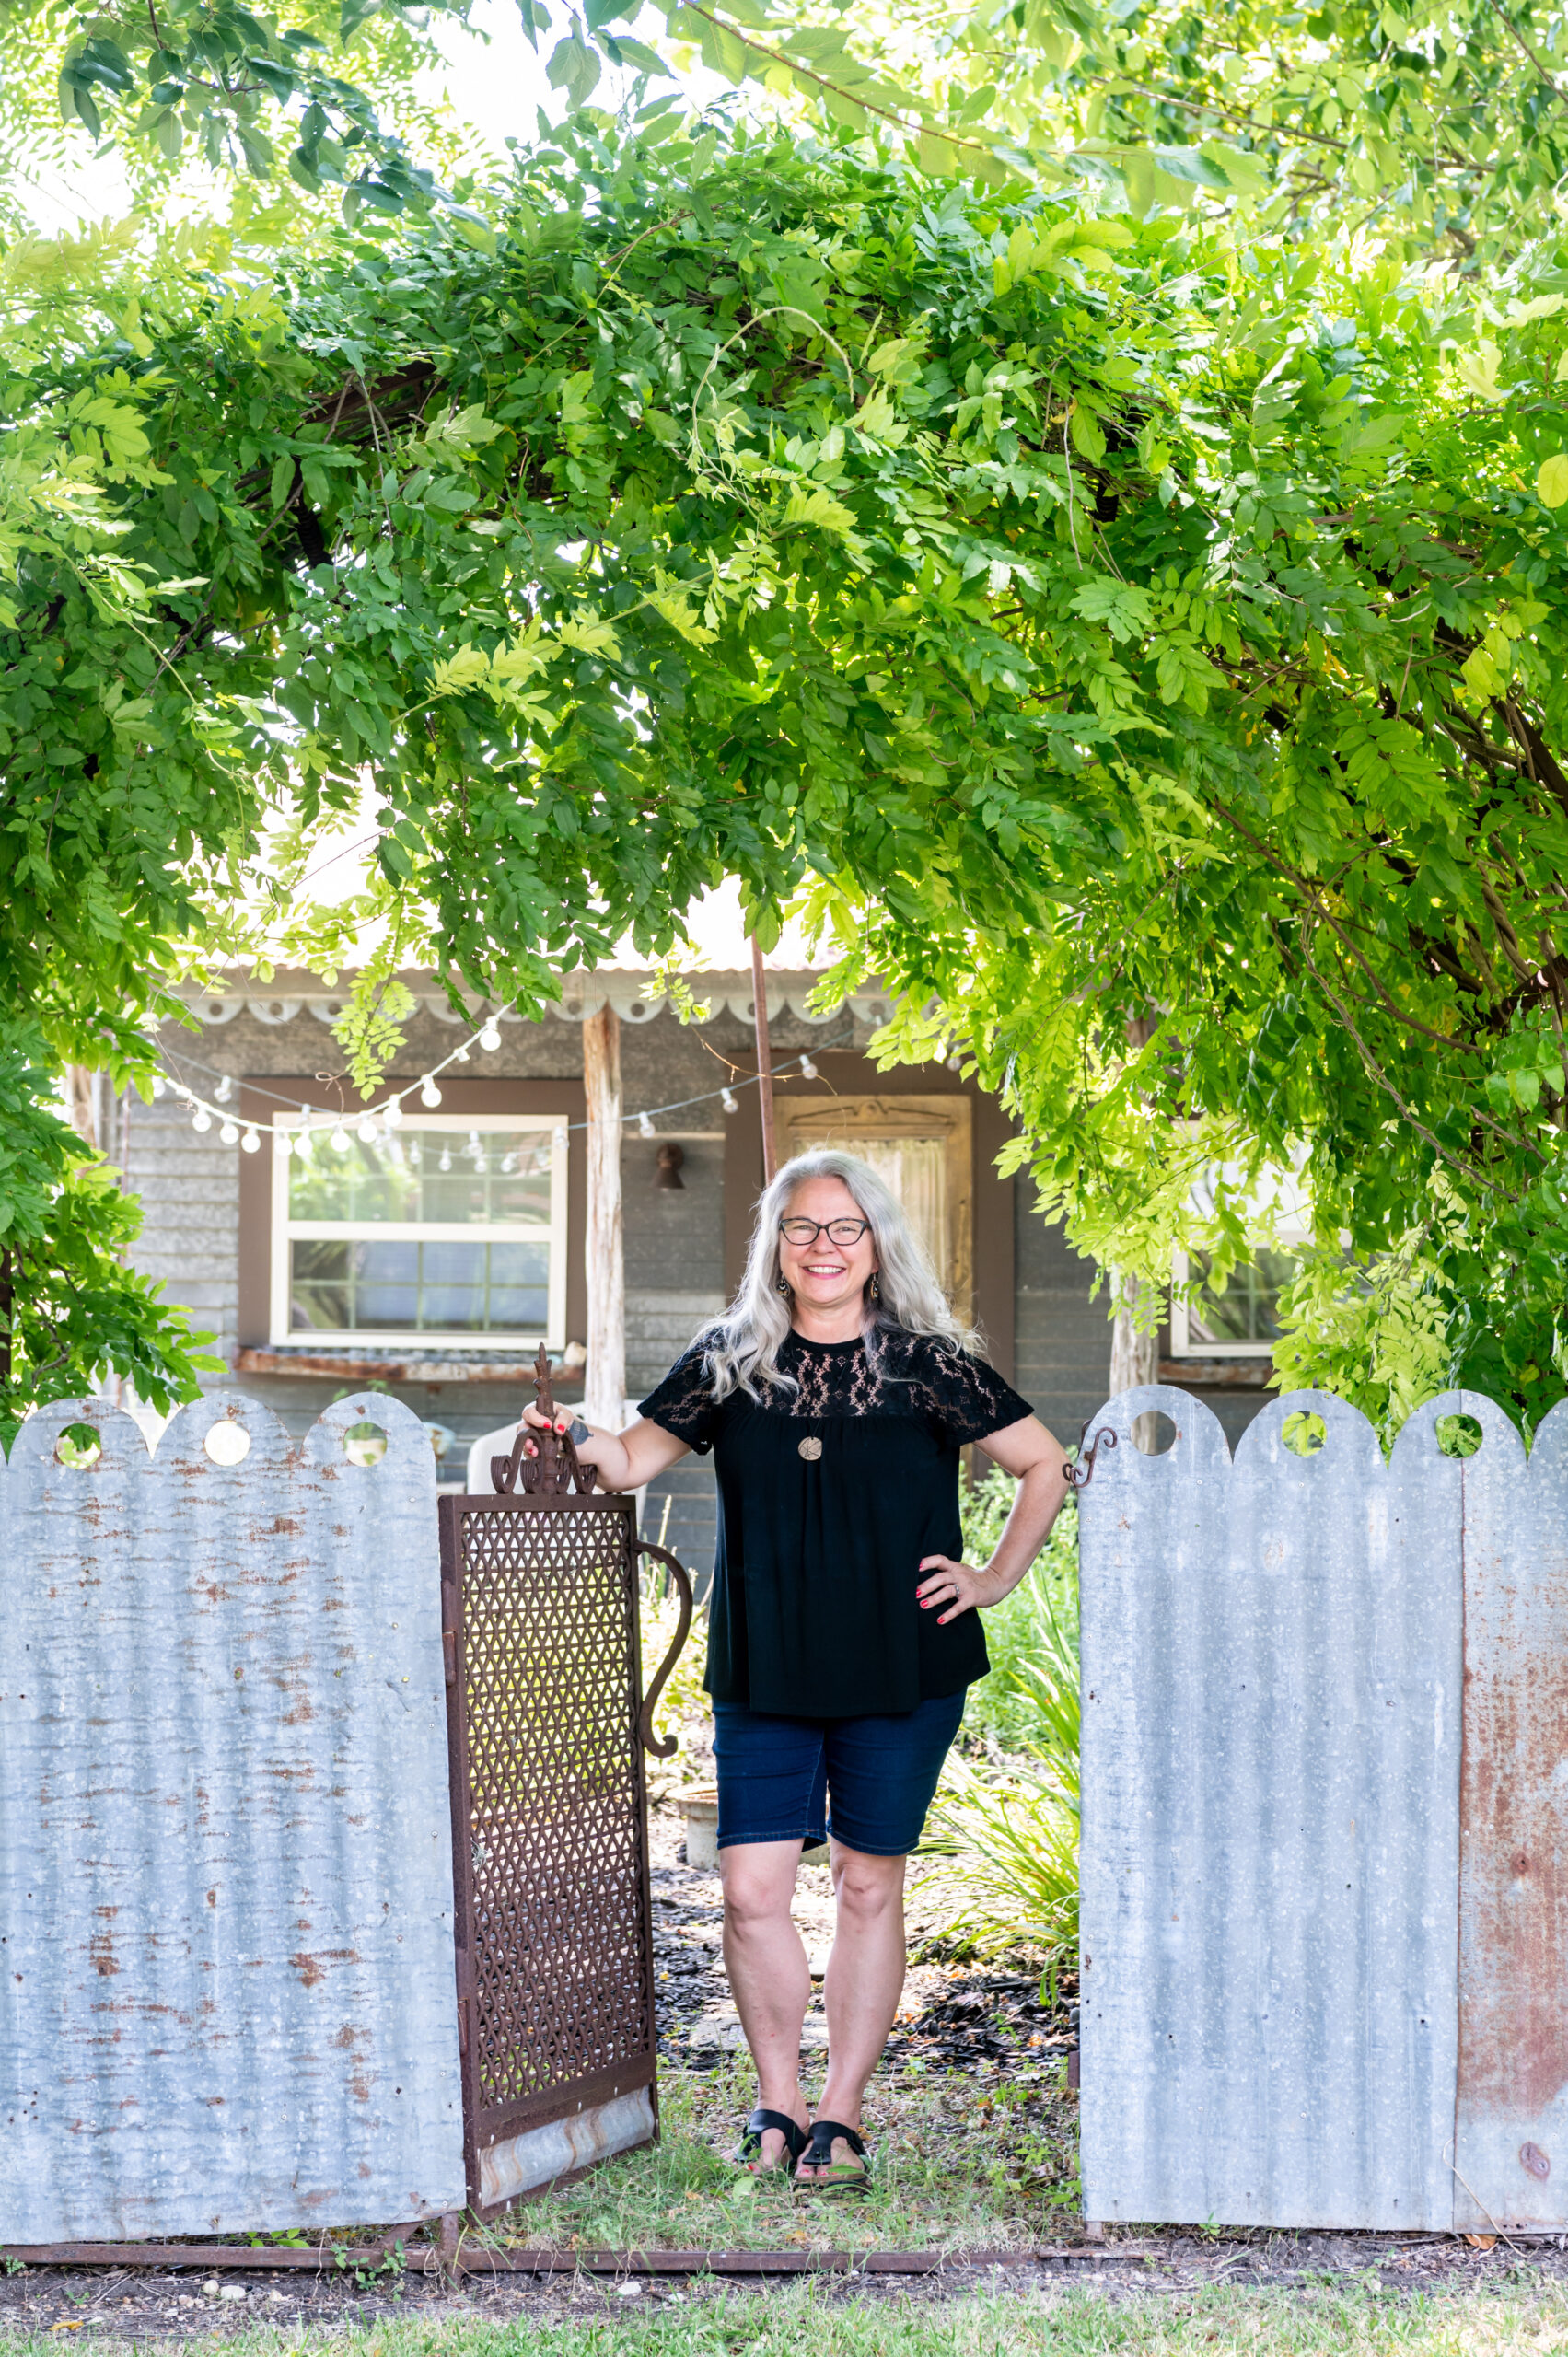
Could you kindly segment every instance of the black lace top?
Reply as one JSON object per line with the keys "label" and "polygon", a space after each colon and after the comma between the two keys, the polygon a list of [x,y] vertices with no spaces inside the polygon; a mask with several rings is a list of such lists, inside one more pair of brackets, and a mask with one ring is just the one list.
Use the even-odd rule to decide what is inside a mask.
{"label": "black lace top", "polygon": [[835,1717],[896,1713],[963,1689],[989,1667],[979,1616],[971,1610],[942,1627],[915,1600],[923,1556],[961,1557],[958,1450],[1029,1415],[1030,1406],[982,1361],[927,1339],[883,1329],[874,1355],[858,1341],[823,1345],[791,1335],[779,1361],[799,1387],[771,1387],[760,1402],[736,1391],[715,1405],[704,1366],[708,1337],[699,1337],[640,1408],[641,1413],[699,1452],[714,1451],[720,1514],[706,1682],[714,1700],[792,1716]]}

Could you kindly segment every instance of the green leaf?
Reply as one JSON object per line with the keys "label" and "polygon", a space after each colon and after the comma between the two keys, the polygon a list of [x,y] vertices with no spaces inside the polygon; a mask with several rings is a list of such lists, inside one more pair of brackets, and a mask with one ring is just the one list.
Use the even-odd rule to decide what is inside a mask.
{"label": "green leaf", "polygon": [[1543,504],[1554,509],[1568,503],[1568,454],[1557,453],[1545,459],[1538,470],[1537,491]]}

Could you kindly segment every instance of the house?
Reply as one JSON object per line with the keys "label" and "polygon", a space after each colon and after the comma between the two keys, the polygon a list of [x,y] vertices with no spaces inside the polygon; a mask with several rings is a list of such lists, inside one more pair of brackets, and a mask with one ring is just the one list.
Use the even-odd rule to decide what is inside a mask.
{"label": "house", "polygon": [[[232,1384],[302,1433],[332,1398],[372,1384],[409,1404],[432,1427],[444,1481],[460,1486],[470,1443],[520,1413],[540,1339],[558,1361],[557,1397],[581,1399],[589,1320],[587,1106],[583,1025],[609,1009],[619,1039],[625,1392],[634,1401],[728,1299],[738,1281],[763,1162],[751,972],[738,964],[691,978],[702,1017],[682,1023],[653,970],[622,966],[572,979],[565,1002],[538,1020],[457,1014],[429,975],[406,976],[417,1002],[403,1047],[372,1102],[406,1091],[396,1127],[361,1136],[365,1110],[331,1028],[343,992],[298,970],[190,998],[195,1029],[170,1021],[159,1036],[168,1082],[152,1104],[131,1098],[115,1119],[111,1150],[145,1209],[136,1262],[215,1335]],[[1104,1296],[1092,1299],[1093,1271],[1034,1211],[1028,1178],[999,1178],[993,1165],[1009,1130],[996,1101],[943,1065],[877,1071],[866,1045],[889,1009],[872,990],[824,1019],[809,1009],[815,973],[799,961],[770,964],[766,981],[778,1155],[829,1140],[868,1154],[897,1186],[993,1360],[1067,1443],[1108,1394],[1110,1334]],[[711,1466],[690,1457],[645,1501],[644,1527],[699,1569],[712,1562],[714,1515]],[[1268,1348],[1170,1360],[1167,1336],[1162,1376],[1189,1368],[1234,1435],[1260,1402]]]}

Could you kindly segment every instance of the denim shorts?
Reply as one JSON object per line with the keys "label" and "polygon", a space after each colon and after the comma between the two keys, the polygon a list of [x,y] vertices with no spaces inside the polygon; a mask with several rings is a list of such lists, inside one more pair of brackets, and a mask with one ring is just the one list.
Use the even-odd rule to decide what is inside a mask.
{"label": "denim shorts", "polygon": [[873,1856],[903,1856],[916,1846],[946,1757],[961,1724],[967,1694],[927,1700],[905,1714],[818,1720],[759,1713],[738,1704],[714,1703],[719,1847],[794,1840],[817,1844],[830,1835],[852,1851]]}

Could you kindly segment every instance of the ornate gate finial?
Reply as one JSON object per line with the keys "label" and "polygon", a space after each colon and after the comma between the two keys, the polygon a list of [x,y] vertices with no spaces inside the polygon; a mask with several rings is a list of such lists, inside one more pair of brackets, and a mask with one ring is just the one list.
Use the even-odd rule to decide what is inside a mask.
{"label": "ornate gate finial", "polygon": [[[556,1406],[553,1399],[550,1364],[543,1342],[540,1344],[533,1375],[538,1411],[548,1419],[548,1429],[539,1430],[520,1424],[509,1455],[491,1458],[493,1485],[503,1494],[557,1495],[573,1489],[584,1495],[593,1490],[598,1469],[580,1463],[571,1435],[555,1431]],[[537,1455],[525,1454],[529,1438],[536,1444]]]}

